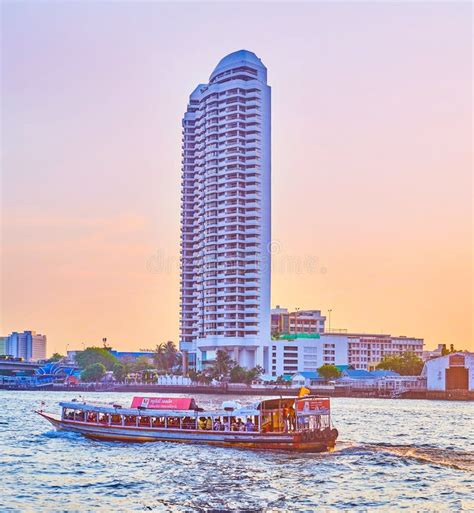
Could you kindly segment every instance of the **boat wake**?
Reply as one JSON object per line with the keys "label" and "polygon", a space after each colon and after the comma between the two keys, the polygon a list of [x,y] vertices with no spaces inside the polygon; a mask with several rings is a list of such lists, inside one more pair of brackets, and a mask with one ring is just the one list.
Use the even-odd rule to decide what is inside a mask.
{"label": "boat wake", "polygon": [[407,460],[414,460],[425,463],[443,466],[465,471],[474,472],[474,452],[460,451],[451,449],[405,445],[400,445],[377,443],[360,444],[346,441],[342,441],[337,444],[337,448],[334,454],[346,454],[369,451],[370,452],[385,453]]}

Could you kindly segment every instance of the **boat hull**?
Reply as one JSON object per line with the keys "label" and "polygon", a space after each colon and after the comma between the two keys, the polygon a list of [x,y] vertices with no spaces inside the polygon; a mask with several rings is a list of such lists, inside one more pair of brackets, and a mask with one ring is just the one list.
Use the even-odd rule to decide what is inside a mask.
{"label": "boat hull", "polygon": [[76,421],[62,420],[60,416],[39,411],[37,413],[48,421],[58,430],[79,433],[91,439],[124,442],[165,442],[194,443],[230,447],[237,447],[253,449],[279,450],[309,452],[322,452],[334,450],[336,440],[334,436],[317,440],[307,440],[302,433],[258,433],[169,429],[149,428],[145,427],[105,425]]}

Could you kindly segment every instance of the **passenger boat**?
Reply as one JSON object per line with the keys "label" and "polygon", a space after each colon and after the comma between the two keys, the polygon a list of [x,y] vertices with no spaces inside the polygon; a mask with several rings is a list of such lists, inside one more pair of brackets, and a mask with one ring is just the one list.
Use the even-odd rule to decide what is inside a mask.
{"label": "passenger boat", "polygon": [[91,439],[132,442],[145,442],[160,441],[197,443],[248,448],[314,452],[330,451],[334,449],[338,433],[331,423],[330,399],[312,396],[268,399],[245,407],[235,402],[224,402],[221,408],[206,412],[191,398],[157,397],[134,397],[130,408],[123,408],[120,404],[104,405],[75,401],[59,403],[62,409],[61,415],[47,413],[41,410],[36,412],[51,423],[56,429],[79,433]]}

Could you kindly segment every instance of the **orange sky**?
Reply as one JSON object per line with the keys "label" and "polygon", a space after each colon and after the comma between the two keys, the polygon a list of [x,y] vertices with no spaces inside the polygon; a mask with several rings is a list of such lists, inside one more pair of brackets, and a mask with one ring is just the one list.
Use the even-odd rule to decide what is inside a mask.
{"label": "orange sky", "polygon": [[48,353],[99,343],[104,335],[118,350],[148,348],[168,339],[178,341],[178,256],[181,117],[189,94],[199,82],[205,82],[221,56],[243,47],[255,52],[265,62],[273,92],[273,208],[274,270],[272,278],[272,305],[332,310],[332,327],[424,337],[428,348],[442,342],[473,350],[472,191],[471,5],[464,3],[369,3],[259,4],[249,5],[129,3],[20,3],[2,4],[2,253],[0,334],[29,328],[48,335]]}

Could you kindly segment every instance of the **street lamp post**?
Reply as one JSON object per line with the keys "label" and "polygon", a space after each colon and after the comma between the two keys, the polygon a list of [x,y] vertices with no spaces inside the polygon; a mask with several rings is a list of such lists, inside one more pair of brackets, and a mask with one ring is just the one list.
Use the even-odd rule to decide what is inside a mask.
{"label": "street lamp post", "polygon": [[328,331],[330,334],[331,330],[331,315],[332,309],[328,309]]}

